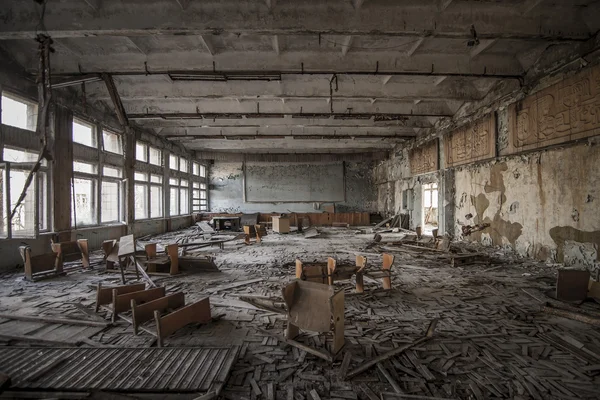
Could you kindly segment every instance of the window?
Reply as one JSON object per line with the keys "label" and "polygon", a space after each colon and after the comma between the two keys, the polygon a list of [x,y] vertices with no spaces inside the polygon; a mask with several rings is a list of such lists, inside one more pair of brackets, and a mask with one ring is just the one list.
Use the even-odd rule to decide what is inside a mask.
{"label": "window", "polygon": [[149,149],[149,162],[154,165],[161,166],[162,164],[162,154],[161,150],[150,146]]}
{"label": "window", "polygon": [[200,177],[201,177],[205,178],[206,176],[206,167],[204,165],[200,165]]}
{"label": "window", "polygon": [[122,176],[122,171],[120,168],[108,166],[104,166],[103,169],[103,175],[106,177],[110,177],[121,178]]}
{"label": "window", "polygon": [[97,145],[94,126],[88,123],[78,119],[74,118],[73,123],[73,142],[81,144],[90,147],[96,147]]}
{"label": "window", "polygon": [[75,227],[96,224],[96,209],[97,211],[96,201],[97,179],[76,177],[73,179],[72,192],[72,222]]}
{"label": "window", "polygon": [[[4,148],[2,155],[5,163],[0,166],[0,196],[1,200],[0,211],[0,231],[3,237],[36,237],[38,232],[48,230],[48,184],[46,162],[42,163],[42,166],[34,176],[26,192],[26,196],[16,209],[14,216],[10,219],[10,215],[15,208],[23,190],[31,169],[31,163],[37,161],[37,154],[27,150],[12,148]],[[10,193],[10,203],[7,207],[7,193]]]}
{"label": "window", "polygon": [[192,187],[193,187],[192,194],[192,212],[208,211],[207,201],[207,197],[206,184],[203,183],[193,182]]}
{"label": "window", "polygon": [[75,173],[78,172],[90,174],[96,174],[97,172],[97,165],[95,164],[78,161],[74,161],[73,164],[73,169]]}
{"label": "window", "polygon": [[111,223],[123,221],[123,210],[124,198],[123,194],[122,183],[120,179],[122,176],[122,169],[118,167],[108,166],[104,166],[101,187],[101,223]]}
{"label": "window", "polygon": [[193,162],[192,165],[192,174],[196,176],[199,176],[199,164],[195,162]]}
{"label": "window", "polygon": [[141,142],[137,141],[136,144],[136,150],[135,157],[136,155],[136,160],[144,162],[148,162],[148,146],[145,144]]}
{"label": "window", "polygon": [[179,192],[178,187],[170,187],[170,216],[174,216],[179,215]]}
{"label": "window", "polygon": [[180,157],[179,171],[183,172],[187,173],[188,171],[188,164],[187,160],[183,157]]}
{"label": "window", "polygon": [[163,216],[163,199],[162,176],[135,171],[134,174],[134,178],[135,182],[134,187],[135,219],[159,218]]}
{"label": "window", "polygon": [[36,131],[38,108],[36,104],[9,93],[3,92],[1,100],[1,110],[2,108],[1,119],[3,124],[32,131]]}
{"label": "window", "polygon": [[123,154],[122,147],[121,136],[115,133],[103,129],[103,151],[119,154]]}
{"label": "window", "polygon": [[121,221],[121,207],[122,207],[120,186],[119,182],[103,180],[101,188],[101,223],[116,222]]}
{"label": "window", "polygon": [[169,161],[169,168],[173,170],[178,170],[178,165],[179,159],[176,155],[170,154]]}
{"label": "window", "polygon": [[135,202],[135,219],[144,219],[148,218],[148,184],[141,184],[135,183],[135,190],[134,194]]}

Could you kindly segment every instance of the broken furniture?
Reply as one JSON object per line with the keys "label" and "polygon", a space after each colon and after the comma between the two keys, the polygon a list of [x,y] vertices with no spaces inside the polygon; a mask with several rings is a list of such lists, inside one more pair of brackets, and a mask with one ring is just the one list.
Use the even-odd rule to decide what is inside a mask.
{"label": "broken furniture", "polygon": [[261,225],[257,224],[253,225],[244,225],[243,228],[245,236],[244,241],[246,245],[250,245],[251,243],[251,236],[255,236],[256,240],[256,243],[261,243],[262,232],[261,231]]}
{"label": "broken furniture", "polygon": [[171,294],[138,305],[135,299],[131,299],[131,304],[132,322],[134,334],[137,335],[142,324],[153,319],[155,311],[164,312],[181,308],[185,305],[185,301],[183,292],[179,292]]}
{"label": "broken furniture", "polygon": [[57,265],[58,254],[54,252],[33,256],[32,255],[31,247],[27,246],[20,246],[19,251],[24,262],[24,271],[25,279],[32,281],[38,280],[42,278],[56,276],[64,274],[62,267],[62,264]]}
{"label": "broken furniture", "polygon": [[288,217],[283,215],[281,216],[272,216],[272,228],[273,232],[282,233],[289,233],[290,231],[290,221]]}
{"label": "broken furniture", "polygon": [[63,271],[64,263],[81,260],[84,268],[89,268],[89,262],[88,239],[78,239],[77,241],[61,242],[51,244],[52,251],[57,253],[57,268]]}
{"label": "broken furniture", "polygon": [[213,217],[213,221],[214,227],[216,231],[229,230],[235,232],[240,231],[240,217],[233,217],[227,216],[229,217]]}
{"label": "broken furniture", "polygon": [[130,293],[145,290],[145,284],[141,283],[128,285],[107,287],[103,287],[101,283],[98,283],[97,287],[95,312],[99,311],[101,306],[107,305],[113,303],[113,296],[115,293],[118,295]]}
{"label": "broken furniture", "polygon": [[152,288],[157,286],[154,283],[136,258],[136,244],[134,235],[127,235],[120,238],[119,244],[118,255],[120,269],[123,285],[126,281],[124,272],[128,265],[132,264],[135,269],[136,275],[139,280],[140,273]]}
{"label": "broken furniture", "polygon": [[157,342],[159,347],[163,347],[164,338],[168,337],[179,329],[191,323],[209,323],[212,319],[209,297],[206,297],[201,300],[178,309],[163,316],[159,310],[154,310],[154,317],[156,324],[156,328]]}
{"label": "broken furniture", "polygon": [[296,278],[301,280],[333,285],[335,281],[350,279],[354,275],[356,275],[356,293],[364,293],[364,276],[374,279],[381,279],[383,289],[387,290],[391,289],[391,270],[394,260],[394,255],[383,253],[383,264],[381,270],[377,271],[367,272],[366,268],[367,264],[367,258],[360,255],[356,257],[356,265],[338,265],[337,261],[333,258],[329,257],[327,263],[304,263],[297,259],[296,262]]}
{"label": "broken furniture", "polygon": [[285,338],[293,341],[299,334],[299,329],[322,333],[333,331],[333,342],[331,352],[335,355],[342,349],[345,343],[344,336],[344,294],[342,290],[336,292],[333,286],[308,281],[296,280],[283,287],[282,294],[287,307],[288,320]]}
{"label": "broken furniture", "polygon": [[119,243],[115,239],[111,240],[107,240],[103,241],[102,245],[102,249],[104,254],[104,260],[106,264],[106,269],[114,269],[114,265],[118,262],[118,255]]}
{"label": "broken furniture", "polygon": [[173,244],[167,245],[165,248],[166,255],[157,256],[157,243],[150,243],[145,245],[145,248],[147,259],[146,263],[147,267],[147,272],[153,273],[158,271],[160,269],[168,269],[170,275],[174,275],[179,273],[179,267],[178,244]]}

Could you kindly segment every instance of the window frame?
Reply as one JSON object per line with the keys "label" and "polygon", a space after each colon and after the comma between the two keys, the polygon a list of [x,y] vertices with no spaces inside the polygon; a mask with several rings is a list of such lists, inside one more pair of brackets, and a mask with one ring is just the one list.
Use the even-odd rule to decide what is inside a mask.
{"label": "window frame", "polygon": [[[118,133],[106,128],[102,127],[101,132],[102,143],[101,146],[101,150],[106,153],[115,154],[123,156],[124,155],[123,146],[123,138],[122,134]],[[110,150],[107,150],[105,144],[105,133],[116,136],[118,139],[119,152],[115,152]]]}
{"label": "window frame", "polygon": [[[73,143],[90,148],[98,149],[99,140],[98,137],[98,130],[97,125],[84,119],[73,116],[72,125],[71,140],[72,138]],[[85,144],[75,140],[75,132],[74,125],[77,124],[91,128],[92,145]]]}
{"label": "window frame", "polygon": [[[125,218],[124,217],[124,211],[125,203],[124,199],[125,187],[123,181],[123,167],[106,164],[102,164],[98,169],[102,168],[100,184],[99,202],[100,208],[100,214],[99,221],[100,225],[115,224],[123,223]],[[104,182],[111,183],[117,183],[118,192],[117,209],[117,220],[103,221],[102,216],[102,186]],[[120,171],[119,177],[104,175],[104,169],[108,167],[109,168],[116,169]]]}
{"label": "window frame", "polygon": [[0,110],[4,110],[4,107],[2,105],[2,98],[4,97],[15,102],[23,104],[27,106],[27,111],[31,106],[33,109],[30,122],[30,117],[26,114],[26,127],[24,128],[18,126],[6,124],[1,117],[1,111],[0,114],[0,119],[2,119],[2,124],[19,129],[29,130],[27,131],[35,132],[37,128],[37,118],[39,111],[39,104],[35,101],[8,90],[2,90],[0,93]]}

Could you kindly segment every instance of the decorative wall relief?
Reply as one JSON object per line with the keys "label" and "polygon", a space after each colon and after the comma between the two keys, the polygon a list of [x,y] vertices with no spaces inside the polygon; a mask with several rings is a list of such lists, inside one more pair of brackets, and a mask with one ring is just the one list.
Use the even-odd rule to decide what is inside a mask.
{"label": "decorative wall relief", "polygon": [[593,67],[562,81],[522,100],[509,106],[509,146],[500,153],[507,154],[549,146],[600,134],[600,67]]}
{"label": "decorative wall relief", "polygon": [[452,167],[495,157],[495,115],[491,114],[464,126],[456,130],[445,137],[444,145],[446,160],[446,167]]}
{"label": "decorative wall relief", "polygon": [[439,144],[438,139],[436,139],[423,145],[410,150],[409,155],[410,166],[412,175],[417,175],[437,171],[439,168],[439,163],[438,158]]}

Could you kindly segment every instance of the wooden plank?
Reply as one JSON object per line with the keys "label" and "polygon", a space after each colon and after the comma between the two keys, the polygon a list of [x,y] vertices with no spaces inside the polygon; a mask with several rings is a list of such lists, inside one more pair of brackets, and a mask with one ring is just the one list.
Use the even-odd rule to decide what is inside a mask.
{"label": "wooden plank", "polygon": [[30,316],[10,314],[0,314],[0,319],[4,319],[24,321],[35,322],[39,322],[55,324],[73,325],[77,325],[97,327],[105,327],[109,324],[105,322],[101,322],[82,320],[70,319],[56,318],[36,316]]}
{"label": "wooden plank", "polygon": [[342,290],[337,293],[331,297],[331,310],[333,321],[333,339],[332,352],[334,355],[338,353],[343,348],[345,343],[344,332],[344,316],[345,312],[344,305],[344,291]]}
{"label": "wooden plank", "polygon": [[153,319],[155,311],[164,312],[170,309],[174,310],[182,307],[185,305],[184,292],[177,292],[140,305],[135,304],[135,299],[131,307],[132,313],[132,321],[134,332],[134,334],[138,335],[138,327],[145,322]]}
{"label": "wooden plank", "polygon": [[97,286],[96,303],[96,307],[95,311],[98,312],[101,305],[109,304],[112,302],[113,290],[116,289],[118,294],[124,294],[144,290],[146,286],[145,283],[118,286],[104,287],[103,288],[101,282]]}
{"label": "wooden plank", "polygon": [[115,323],[118,313],[130,310],[131,308],[131,300],[135,300],[135,304],[142,304],[165,296],[165,287],[154,288],[120,295],[113,289],[113,296],[112,321]]}
{"label": "wooden plank", "polygon": [[156,323],[158,342],[158,346],[162,348],[164,339],[179,329],[191,323],[206,323],[212,320],[209,297],[208,297],[186,306],[161,317],[159,311],[154,311],[154,314]]}
{"label": "wooden plank", "polygon": [[333,362],[333,356],[329,353],[315,349],[309,346],[303,344],[294,340],[286,338],[273,332],[272,332],[258,328],[259,331],[270,336],[275,337],[278,341],[295,347],[304,351],[304,352],[312,354],[329,362]]}

